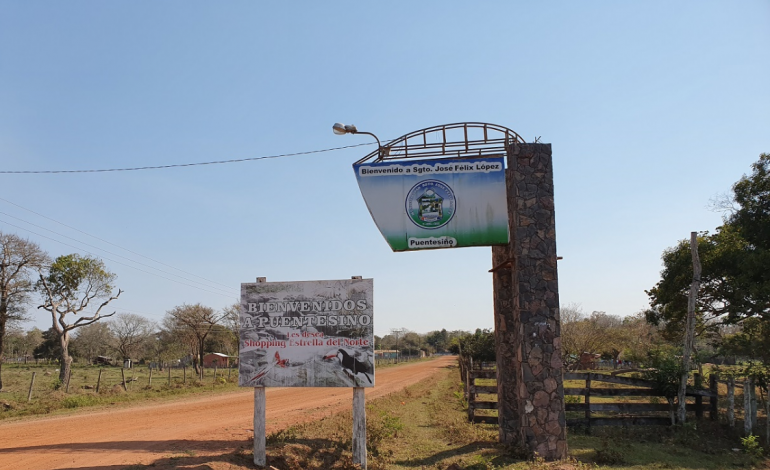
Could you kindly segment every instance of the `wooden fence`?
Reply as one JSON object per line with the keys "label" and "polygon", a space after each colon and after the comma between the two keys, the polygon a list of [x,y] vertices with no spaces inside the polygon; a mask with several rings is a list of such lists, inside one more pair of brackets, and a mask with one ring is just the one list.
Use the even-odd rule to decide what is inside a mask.
{"label": "wooden fence", "polygon": [[[600,426],[657,425],[671,425],[671,416],[665,417],[651,413],[673,412],[669,404],[618,402],[591,402],[591,397],[664,397],[664,394],[655,390],[655,382],[646,380],[595,373],[568,372],[564,374],[564,380],[585,380],[585,386],[580,388],[564,388],[565,396],[584,396],[584,403],[565,403],[566,412],[583,411],[585,417],[567,419],[567,425]],[[706,409],[702,399],[709,398],[708,411],[710,420],[717,420],[717,402],[718,398],[717,377],[713,374],[710,378],[709,390],[700,389],[688,390],[686,396],[695,398],[695,404],[686,404],[686,410],[695,413],[696,418],[701,419]],[[606,383],[622,385],[633,388],[596,387],[595,383]],[[617,415],[601,417],[592,416],[599,413],[616,413]]]}
{"label": "wooden fence", "polygon": [[[589,429],[594,426],[670,425],[673,411],[668,403],[613,402],[592,402],[591,398],[644,397],[660,397],[665,398],[664,394],[655,390],[655,382],[641,379],[587,372],[568,372],[563,375],[565,380],[578,380],[586,382],[583,387],[564,387],[565,396],[573,396],[584,397],[584,403],[565,403],[566,412],[584,412],[584,417],[567,419],[567,426],[584,426]],[[480,364],[474,364],[472,360],[461,358],[459,362],[461,377],[465,386],[464,394],[468,405],[468,420],[477,423],[498,424],[497,416],[477,415],[476,410],[497,410],[497,400],[479,399],[479,394],[497,395],[497,385],[486,384],[476,385],[476,379],[496,379],[496,371],[491,365],[484,367]],[[710,375],[708,389],[690,389],[686,395],[694,398],[694,403],[686,404],[686,410],[693,413],[697,419],[702,419],[707,411],[711,420],[716,420],[718,411],[718,383],[716,375]],[[603,383],[623,386],[619,387],[595,386]],[[696,373],[696,383],[700,382]],[[661,416],[664,412],[669,416]]]}
{"label": "wooden fence", "polygon": [[492,369],[472,369],[468,368],[466,371],[466,391],[465,395],[468,403],[468,416],[469,420],[475,423],[498,424],[498,416],[477,416],[475,411],[480,409],[491,410],[489,409],[497,410],[497,401],[483,400],[479,399],[478,394],[489,394],[498,395],[497,385],[475,385],[475,379],[495,379],[496,383],[496,370]]}

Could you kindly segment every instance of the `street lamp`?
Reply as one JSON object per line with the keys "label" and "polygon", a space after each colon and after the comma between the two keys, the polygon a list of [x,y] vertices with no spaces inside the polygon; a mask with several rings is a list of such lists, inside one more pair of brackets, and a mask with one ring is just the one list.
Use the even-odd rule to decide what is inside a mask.
{"label": "street lamp", "polygon": [[357,130],[356,125],[347,125],[340,123],[335,123],[333,126],[333,130],[334,134],[338,135],[353,134],[365,134],[374,137],[377,142],[378,146],[379,160],[382,160],[385,155],[384,149],[383,148],[378,137],[374,134],[370,132],[362,131]]}

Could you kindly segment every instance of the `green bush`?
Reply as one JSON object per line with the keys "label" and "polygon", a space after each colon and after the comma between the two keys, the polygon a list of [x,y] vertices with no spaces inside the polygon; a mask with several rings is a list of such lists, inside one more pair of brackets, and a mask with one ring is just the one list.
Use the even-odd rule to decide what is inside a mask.
{"label": "green bush", "polygon": [[758,437],[752,434],[744,438],[741,438],[741,442],[745,452],[754,458],[757,459],[761,458],[763,454],[763,449],[760,444]]}
{"label": "green bush", "polygon": [[99,399],[97,396],[89,395],[69,395],[62,400],[61,404],[63,408],[69,408],[69,409],[87,406],[91,406],[95,405],[99,403]]}
{"label": "green bush", "polygon": [[624,463],[625,459],[622,453],[612,448],[610,448],[609,441],[605,439],[602,444],[602,448],[596,450],[596,455],[595,460],[597,464],[604,465],[615,465]]}
{"label": "green bush", "polygon": [[496,359],[495,342],[494,333],[488,329],[476,329],[474,334],[461,337],[458,341],[460,354],[464,357],[469,357],[478,362],[494,362]]}

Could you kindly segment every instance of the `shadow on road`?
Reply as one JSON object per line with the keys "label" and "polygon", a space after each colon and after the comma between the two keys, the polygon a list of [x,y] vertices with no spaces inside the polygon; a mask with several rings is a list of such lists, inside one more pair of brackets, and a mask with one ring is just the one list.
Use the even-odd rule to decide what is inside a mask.
{"label": "shadow on road", "polygon": [[[124,454],[133,450],[143,453],[148,452],[167,453],[168,455],[146,463],[67,467],[57,467],[58,470],[139,470],[143,469],[166,470],[182,468],[186,470],[244,469],[253,469],[252,439],[237,441],[205,441],[195,440],[145,441],[113,441],[97,443],[17,447],[10,449],[1,449],[1,453],[20,452],[69,453],[86,452],[97,456],[101,452],[119,451]],[[281,470],[291,470],[309,468],[330,468],[334,465],[351,459],[349,453],[344,450],[348,447],[339,441],[325,439],[293,439],[269,444],[267,451],[268,468],[272,467]],[[345,462],[341,468],[353,468],[352,462]]]}

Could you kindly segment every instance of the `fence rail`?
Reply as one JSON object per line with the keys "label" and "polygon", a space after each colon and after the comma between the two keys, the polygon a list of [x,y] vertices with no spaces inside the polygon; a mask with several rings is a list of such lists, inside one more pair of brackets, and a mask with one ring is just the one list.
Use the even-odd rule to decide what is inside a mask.
{"label": "fence rail", "polygon": [[[565,396],[583,397],[585,403],[565,403],[565,412],[584,412],[584,417],[567,419],[567,425],[580,425],[588,427],[597,426],[669,425],[674,411],[669,404],[630,402],[592,402],[591,397],[604,399],[608,398],[641,397],[665,397],[665,394],[657,390],[655,381],[620,376],[615,373],[611,375],[593,372],[565,372],[564,380],[576,380],[585,381],[585,387],[564,387]],[[465,395],[468,405],[468,417],[471,422],[497,424],[497,416],[478,416],[475,411],[497,409],[497,402],[479,398],[479,394],[497,395],[497,385],[476,385],[476,379],[496,379],[496,370],[489,368],[482,368],[471,360],[466,358],[459,358],[461,377],[465,385]],[[694,399],[694,403],[686,403],[686,411],[695,414],[696,418],[701,419],[707,410],[711,420],[717,420],[718,404],[718,381],[716,375],[710,375],[708,389],[693,388],[687,391],[686,396]],[[623,387],[595,386],[602,383],[619,385]],[[617,416],[600,416],[606,413],[611,413]],[[666,412],[670,413],[668,417],[658,415]],[[696,373],[696,384],[701,382]],[[708,403],[704,403],[704,398],[708,399]]]}
{"label": "fence rail", "polygon": [[[585,417],[567,419],[568,425],[598,426],[659,425],[671,424],[674,410],[669,404],[615,402],[611,403],[591,403],[591,397],[665,397],[664,393],[656,390],[656,382],[647,380],[586,372],[585,373],[569,372],[564,374],[564,380],[584,380],[586,385],[582,388],[564,388],[564,395],[583,396],[586,403],[569,403],[565,405],[565,411],[584,411]],[[688,390],[686,396],[695,398],[695,404],[685,404],[686,411],[694,412],[697,419],[703,418],[704,408],[703,397],[709,398],[709,416],[711,420],[717,420],[717,408],[718,392],[716,375],[711,375],[709,390],[696,389]],[[628,386],[637,388],[618,388],[594,387],[596,382]],[[652,416],[639,416],[640,413],[668,412],[670,417]],[[593,413],[614,413],[633,416],[622,416],[602,417],[592,416]],[[696,383],[700,382],[696,373]]]}

